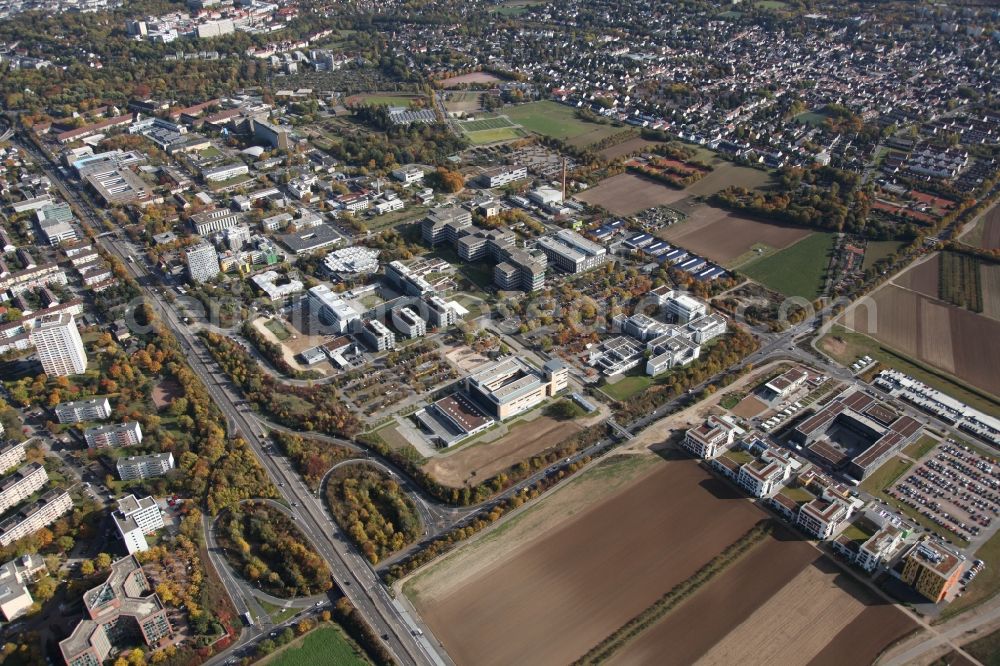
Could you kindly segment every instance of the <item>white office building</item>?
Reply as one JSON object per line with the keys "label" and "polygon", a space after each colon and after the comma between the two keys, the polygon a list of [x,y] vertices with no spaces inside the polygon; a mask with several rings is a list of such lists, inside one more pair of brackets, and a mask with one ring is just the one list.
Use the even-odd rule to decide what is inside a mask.
{"label": "white office building", "polygon": [[360,336],[374,351],[383,351],[395,347],[395,336],[393,332],[381,322],[377,320],[369,320],[363,325],[360,332]]}
{"label": "white office building", "polygon": [[30,334],[30,341],[36,348],[38,357],[47,376],[63,376],[85,373],[87,365],[87,358],[83,343],[72,314],[63,312],[42,318]]}
{"label": "white office building", "polygon": [[342,334],[346,332],[354,321],[360,320],[360,313],[351,305],[342,299],[326,285],[321,284],[309,289],[309,308],[316,313],[321,322],[333,327],[337,333]]}
{"label": "white office building", "polygon": [[405,307],[397,307],[392,310],[391,317],[393,324],[402,334],[409,338],[414,338],[426,335],[426,322],[411,308],[407,306]]}
{"label": "white office building", "polygon": [[148,545],[145,536],[153,533],[164,526],[161,511],[152,497],[146,497],[137,500],[132,494],[118,500],[119,509],[113,513],[114,521],[129,554],[148,550]]}
{"label": "white office building", "polygon": [[208,243],[201,243],[187,249],[186,254],[189,276],[193,282],[205,282],[215,277],[220,271],[218,256],[214,246]]}
{"label": "white office building", "polygon": [[39,554],[26,554],[0,566],[0,611],[5,621],[10,622],[21,616],[31,607],[33,600],[27,587],[28,583],[36,579],[40,573],[45,571],[44,561]]}

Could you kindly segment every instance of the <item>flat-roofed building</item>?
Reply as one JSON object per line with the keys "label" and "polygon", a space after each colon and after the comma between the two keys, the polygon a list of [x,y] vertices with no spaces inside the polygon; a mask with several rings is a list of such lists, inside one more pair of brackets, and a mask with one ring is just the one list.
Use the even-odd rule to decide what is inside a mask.
{"label": "flat-roofed building", "polygon": [[755,498],[769,497],[791,474],[792,464],[790,459],[784,454],[768,449],[755,459],[742,465],[736,477],[736,482]]}
{"label": "flat-roofed building", "polygon": [[129,554],[148,550],[148,543],[144,537],[153,533],[164,526],[161,511],[152,497],[136,498],[131,494],[124,497],[118,501],[118,509],[111,515]]}
{"label": "flat-roofed building", "polygon": [[881,565],[890,561],[902,542],[902,530],[896,527],[889,525],[880,530],[861,545],[855,559],[855,564],[868,573],[872,573]]}
{"label": "flat-roofed building", "polygon": [[47,206],[38,210],[36,216],[39,227],[46,241],[52,246],[77,239],[78,235],[76,229],[72,223],[74,219],[72,210],[68,204],[62,203]]}
{"label": "flat-roofed building", "polygon": [[33,600],[28,589],[27,585],[38,577],[46,568],[42,556],[35,554],[25,554],[0,566],[0,613],[5,621],[10,622],[25,614],[33,604]]}
{"label": "flat-roofed building", "polygon": [[537,243],[538,248],[544,252],[552,264],[564,271],[571,273],[579,273],[598,267],[607,260],[607,252],[604,247],[585,238],[576,232],[564,228],[554,235],[541,238]]}
{"label": "flat-roofed building", "polygon": [[505,166],[507,165],[485,169],[479,177],[479,182],[484,186],[490,188],[502,187],[511,183],[526,179],[528,176],[527,166]]}
{"label": "flat-roofed building", "polygon": [[727,323],[725,318],[721,314],[713,313],[698,318],[687,323],[685,328],[691,340],[698,344],[704,344],[717,337],[726,333],[727,329]]}
{"label": "flat-roofed building", "polygon": [[89,448],[124,447],[138,445],[142,440],[142,434],[140,424],[134,420],[123,423],[92,427],[85,430],[84,435]]}
{"label": "flat-roofed building", "polygon": [[424,172],[422,168],[411,165],[392,170],[391,175],[398,181],[405,185],[409,185],[420,182],[424,177]]}
{"label": "flat-roofed building", "polygon": [[421,230],[424,241],[433,246],[446,242],[453,243],[460,237],[460,232],[472,225],[472,215],[470,211],[460,207],[439,207],[430,210],[421,224]]}
{"label": "flat-roofed building", "polygon": [[714,458],[732,445],[738,428],[717,416],[711,415],[699,426],[687,430],[681,445],[699,458],[710,459]]}
{"label": "flat-roofed building", "polygon": [[129,168],[118,167],[112,169],[88,172],[85,178],[98,195],[107,205],[124,204],[142,201],[150,198],[153,189],[140,177]]}
{"label": "flat-roofed building", "polygon": [[549,368],[539,371],[518,358],[511,356],[478,368],[466,379],[466,388],[471,397],[478,402],[496,419],[504,420],[528,410],[535,406],[565,387],[567,368]]}
{"label": "flat-roofed building", "polygon": [[119,457],[116,462],[116,468],[121,480],[125,481],[155,477],[163,475],[175,467],[175,462],[171,452],[166,452],[147,455]]}
{"label": "flat-roofed building", "polygon": [[15,514],[0,522],[0,547],[6,547],[18,540],[28,536],[40,529],[47,526],[72,509],[72,500],[68,492],[58,489],[54,489],[47,492],[31,505],[22,508]]}
{"label": "flat-roofed building", "polygon": [[427,407],[416,412],[414,416],[431,441],[440,446],[451,446],[492,426],[496,421],[482,408],[461,391],[457,391],[436,401]]}
{"label": "flat-roofed building", "polygon": [[12,474],[0,481],[0,514],[28,499],[47,483],[49,477],[45,469],[41,464],[32,462],[22,467]]}
{"label": "flat-roofed building", "polygon": [[662,335],[648,342],[647,348],[651,354],[646,364],[646,373],[651,376],[655,376],[672,369],[686,365],[699,358],[701,346],[680,333],[673,331]]}
{"label": "flat-roofed building", "polygon": [[827,540],[836,532],[840,525],[850,518],[852,511],[851,505],[838,499],[821,499],[817,498],[801,506],[795,523],[804,531],[819,540]]}
{"label": "flat-roofed building", "polygon": [[443,298],[433,293],[423,295],[422,299],[425,305],[430,325],[439,328],[444,328],[455,324],[458,318],[456,313]]}
{"label": "flat-roofed building", "polygon": [[243,220],[243,213],[224,208],[220,208],[201,212],[193,214],[190,218],[191,225],[197,234],[202,236],[206,236],[240,225]]}
{"label": "flat-roofed building", "polygon": [[965,557],[943,544],[926,537],[912,546],[903,557],[904,565],[900,578],[925,597],[936,603],[941,602],[959,581],[965,561]]}
{"label": "flat-roofed building", "polygon": [[[342,242],[344,238],[332,225],[321,223],[305,228],[301,228],[294,232],[279,235],[277,240],[296,256],[305,255],[332,247]],[[293,218],[292,223],[298,224]]]}
{"label": "flat-roofed building", "polygon": [[85,421],[101,420],[110,416],[111,412],[109,400],[105,397],[96,397],[82,400],[64,402],[57,405],[54,410],[59,423],[77,423]]}
{"label": "flat-roofed building", "polygon": [[326,285],[320,284],[309,289],[309,306],[311,311],[315,313],[322,323],[333,327],[338,334],[342,334],[346,332],[352,327],[353,323],[360,320],[361,314],[349,303],[341,298]]}
{"label": "flat-roofed building", "polygon": [[220,265],[215,247],[211,243],[205,242],[188,247],[185,251],[185,257],[187,264],[189,277],[192,282],[201,283],[212,279],[220,273]]}
{"label": "flat-roofed building", "polygon": [[232,179],[241,175],[245,175],[249,173],[249,168],[246,164],[238,163],[229,164],[207,168],[202,170],[202,177],[208,182],[220,182]]}
{"label": "flat-roofed building", "polygon": [[45,374],[51,377],[85,373],[87,365],[87,357],[73,314],[64,312],[43,317],[30,332],[30,341],[34,345]]}
{"label": "flat-roofed building", "polygon": [[410,339],[426,335],[426,323],[410,306],[392,308],[391,317],[394,327]]}
{"label": "flat-roofed building", "polygon": [[290,146],[290,140],[291,132],[289,128],[284,127],[260,120],[252,119],[251,122],[253,129],[254,138],[280,150],[288,150]]}
{"label": "flat-roofed building", "polygon": [[800,367],[792,368],[778,376],[765,383],[760,392],[765,399],[770,400],[783,399],[802,386],[808,378],[808,373]]}
{"label": "flat-roofed building", "polygon": [[172,631],[165,608],[156,595],[137,560],[131,555],[113,563],[109,577],[104,583],[85,592],[83,596],[83,605],[88,615],[78,623],[69,637],[60,642],[60,649],[67,666],[100,666],[111,654],[113,649],[131,647],[137,640],[150,647],[156,647],[162,639],[171,635]]}
{"label": "flat-roofed building", "polygon": [[362,340],[372,349],[377,352],[395,348],[396,342],[394,333],[380,321],[376,320],[369,320],[362,325],[359,334]]}
{"label": "flat-roofed building", "polygon": [[0,471],[8,470],[23,461],[26,457],[25,447],[28,440],[21,442],[11,441],[4,444],[0,449]]}

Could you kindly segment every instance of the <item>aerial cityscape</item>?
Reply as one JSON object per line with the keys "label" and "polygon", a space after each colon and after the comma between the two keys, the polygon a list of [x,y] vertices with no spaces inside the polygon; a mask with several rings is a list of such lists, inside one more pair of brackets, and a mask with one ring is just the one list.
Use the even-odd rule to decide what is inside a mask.
{"label": "aerial cityscape", "polygon": [[981,0],[618,0],[0,0],[0,665],[540,666],[559,665],[986,665],[1000,660],[1000,6]]}

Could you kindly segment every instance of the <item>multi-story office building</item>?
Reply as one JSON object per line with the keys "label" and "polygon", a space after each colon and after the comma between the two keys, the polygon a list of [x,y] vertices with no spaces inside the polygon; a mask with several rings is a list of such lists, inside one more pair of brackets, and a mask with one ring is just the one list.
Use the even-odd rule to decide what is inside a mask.
{"label": "multi-story office building", "polygon": [[683,446],[697,456],[706,459],[712,459],[732,445],[737,429],[729,423],[716,416],[712,415],[702,424],[694,428],[688,429],[682,442]]}
{"label": "multi-story office building", "polygon": [[912,546],[904,556],[904,564],[901,579],[927,598],[936,603],[941,601],[959,581],[965,559],[962,555],[952,550],[943,544],[927,538]]}
{"label": "multi-story office building", "polygon": [[202,175],[206,182],[219,182],[226,181],[241,175],[245,175],[249,173],[249,169],[246,164],[238,163],[233,163],[209,168],[202,170]]}
{"label": "multi-story office building", "polygon": [[393,332],[381,322],[377,320],[371,320],[364,323],[360,331],[360,336],[365,343],[375,351],[384,351],[395,347],[395,336]]}
{"label": "multi-story office building", "polygon": [[197,234],[202,236],[206,236],[241,224],[243,217],[242,213],[223,208],[205,211],[192,215],[190,219],[191,224]]}
{"label": "multi-story office building", "polygon": [[423,301],[426,306],[429,322],[433,327],[444,328],[455,324],[457,320],[457,315],[444,299],[434,293],[424,295]]}
{"label": "multi-story office building", "polygon": [[290,146],[290,132],[287,128],[267,122],[258,120],[252,120],[254,138],[280,150],[288,150]]}
{"label": "multi-story office building", "polygon": [[333,327],[338,334],[342,334],[348,331],[355,321],[359,321],[361,317],[360,313],[349,303],[341,298],[326,285],[320,284],[309,289],[309,307],[317,316],[322,323]]}
{"label": "multi-story office building", "polygon": [[433,246],[446,242],[451,243],[456,242],[464,230],[472,226],[472,215],[470,211],[459,207],[438,207],[430,210],[421,225],[421,230],[424,241]]}
{"label": "multi-story office building", "polygon": [[122,457],[117,459],[116,466],[120,479],[124,481],[155,477],[165,474],[176,466],[171,452],[147,455]]}
{"label": "multi-story office building", "polygon": [[87,364],[87,358],[83,343],[72,314],[66,312],[43,317],[30,333],[30,339],[36,350],[46,376],[63,376],[85,373]]}
{"label": "multi-story office building", "polygon": [[99,426],[86,429],[84,433],[85,439],[89,448],[124,447],[138,445],[142,440],[142,435],[140,423],[133,421],[123,423]]}
{"label": "multi-story office building", "polygon": [[78,623],[69,637],[60,642],[60,648],[67,666],[99,666],[111,655],[113,648],[129,647],[138,642],[155,648],[161,639],[169,636],[172,632],[165,608],[156,595],[137,560],[131,555],[112,564],[111,574],[106,582],[83,593],[83,603],[88,616]]}
{"label": "multi-story office building", "polygon": [[852,511],[851,505],[836,498],[822,499],[817,498],[800,507],[796,522],[799,527],[816,539],[825,540],[831,538],[841,524],[850,518]]}
{"label": "multi-story office building", "polygon": [[527,167],[523,166],[499,166],[484,170],[479,179],[480,183],[486,187],[491,188],[501,187],[516,181],[523,180],[528,177]]}
{"label": "multi-story office building", "polygon": [[861,545],[855,559],[855,564],[868,573],[873,573],[879,565],[889,561],[902,542],[902,531],[898,528],[890,525],[885,527],[871,537]]}
{"label": "multi-story office building", "polygon": [[435,289],[425,279],[411,270],[408,266],[397,260],[395,260],[386,265],[385,270],[385,274],[388,281],[395,287],[402,291],[405,295],[414,296],[420,296],[433,293]]}
{"label": "multi-story office building", "polygon": [[568,380],[568,369],[559,362],[548,362],[541,372],[516,357],[511,356],[489,364],[479,368],[466,379],[466,389],[470,396],[495,418],[501,420],[507,419],[530,409],[566,387]]}
{"label": "multi-story office building", "polygon": [[214,246],[206,242],[189,247],[186,251],[186,258],[189,276],[193,282],[206,282],[219,274],[220,267],[216,250]]}
{"label": "multi-story office building", "polygon": [[19,469],[14,473],[0,481],[0,514],[24,501],[47,483],[49,477],[44,467],[38,463],[29,463]]}
{"label": "multi-story office building", "polygon": [[670,321],[683,324],[691,321],[707,314],[708,310],[707,304],[695,298],[681,292],[663,287],[659,287],[651,292]]}
{"label": "multi-story office building", "polygon": [[405,306],[392,309],[391,316],[393,324],[402,334],[409,338],[414,338],[426,335],[426,323],[412,308]]}
{"label": "multi-story office building", "polygon": [[164,526],[161,511],[152,497],[137,499],[131,494],[118,501],[119,509],[112,514],[116,526],[129,554],[146,551],[148,546],[145,536],[153,533]]}
{"label": "multi-story office building", "polygon": [[0,547],[5,547],[19,540],[52,523],[72,508],[72,500],[68,492],[58,489],[53,489],[46,493],[34,503],[24,508],[0,523]]}
{"label": "multi-story office building", "polygon": [[554,235],[541,238],[538,242],[538,246],[546,255],[551,263],[560,269],[570,273],[579,273],[595,268],[605,262],[607,258],[606,248],[587,239],[575,232],[567,229],[562,229]]}
{"label": "multi-story office building", "polygon": [[84,421],[93,421],[107,418],[111,414],[110,403],[106,397],[96,397],[88,399],[60,403],[54,410],[59,423],[78,423]]}

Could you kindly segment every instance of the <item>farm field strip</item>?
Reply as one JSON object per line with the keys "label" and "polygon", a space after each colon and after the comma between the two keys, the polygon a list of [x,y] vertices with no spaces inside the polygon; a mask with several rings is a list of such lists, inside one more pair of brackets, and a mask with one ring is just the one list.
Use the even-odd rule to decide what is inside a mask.
{"label": "farm field strip", "polygon": [[798,242],[772,255],[742,266],[741,271],[756,281],[787,296],[797,296],[810,300],[816,298],[822,289],[825,275],[834,240],[833,234],[814,232]]}

